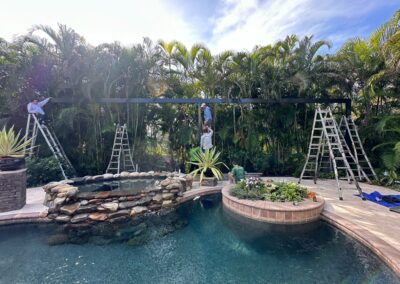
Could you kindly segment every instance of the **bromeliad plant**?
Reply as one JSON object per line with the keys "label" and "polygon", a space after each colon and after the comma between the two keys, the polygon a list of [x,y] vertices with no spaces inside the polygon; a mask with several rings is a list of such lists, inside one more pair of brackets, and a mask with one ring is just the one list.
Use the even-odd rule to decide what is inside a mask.
{"label": "bromeliad plant", "polygon": [[196,161],[194,162],[187,162],[194,165],[198,167],[198,168],[190,173],[191,174],[195,177],[196,177],[196,175],[200,173],[200,182],[202,182],[207,171],[209,170],[212,172],[213,176],[219,180],[223,179],[222,178],[222,173],[218,166],[222,165],[224,166],[228,169],[229,169],[224,163],[219,161],[219,158],[221,153],[220,152],[216,152],[216,148],[214,148],[210,150],[206,150],[205,152],[200,151],[196,153],[195,152],[195,157]]}

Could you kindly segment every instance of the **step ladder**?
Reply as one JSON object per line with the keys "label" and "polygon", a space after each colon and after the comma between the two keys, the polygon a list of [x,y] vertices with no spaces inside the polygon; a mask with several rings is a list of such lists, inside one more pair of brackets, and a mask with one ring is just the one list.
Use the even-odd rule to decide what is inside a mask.
{"label": "step ladder", "polygon": [[115,173],[119,174],[122,171],[137,171],[137,166],[136,168],[133,162],[129,142],[126,124],[122,125],[117,124],[115,134],[113,146],[110,161],[107,168],[106,173]]}
{"label": "step ladder", "polygon": [[68,179],[68,175],[75,175],[75,170],[70,161],[66,155],[60,142],[51,127],[47,125],[42,124],[36,116],[35,114],[29,113],[27,120],[27,124],[26,128],[25,141],[31,139],[31,142],[29,148],[25,148],[24,151],[26,156],[31,157],[35,154],[34,151],[36,148],[36,142],[39,131],[40,132],[53,155],[56,159],[64,179]]}
{"label": "step ladder", "polygon": [[[357,159],[353,154],[347,143],[342,131],[338,131],[340,142],[342,144],[343,150],[350,168],[353,172],[355,178],[359,181],[362,179],[358,179],[359,175],[365,175],[365,174],[359,164]],[[327,168],[326,165],[324,168],[324,161],[328,160],[330,164],[330,169],[332,173],[333,170],[332,161],[330,158],[328,151],[325,151],[327,142],[325,138],[324,144],[322,146],[322,152],[320,162],[319,171],[323,170]],[[347,173],[345,179],[351,183],[353,182],[350,178],[350,177]],[[339,126],[337,124],[335,119],[334,121],[336,125],[336,128],[340,130]],[[344,179],[342,176],[340,179]]]}
{"label": "step ladder", "polygon": [[358,132],[357,128],[354,122],[350,116],[342,116],[339,124],[339,128],[354,158],[359,165],[359,169],[355,172],[354,172],[359,181],[366,181],[371,183],[371,179],[378,180],[378,178],[371,164],[365,151],[360,138]]}
{"label": "step ladder", "polygon": [[299,184],[303,179],[312,178],[316,184],[321,167],[325,164],[329,162],[329,168],[333,169],[338,191],[339,199],[343,200],[342,188],[343,189],[342,183],[343,179],[349,183],[353,183],[362,197],[362,191],[353,173],[354,165],[350,166],[349,161],[346,152],[348,149],[342,144],[341,133],[329,107],[326,109],[322,109],[318,107],[315,112],[311,137],[307,157],[298,182]]}

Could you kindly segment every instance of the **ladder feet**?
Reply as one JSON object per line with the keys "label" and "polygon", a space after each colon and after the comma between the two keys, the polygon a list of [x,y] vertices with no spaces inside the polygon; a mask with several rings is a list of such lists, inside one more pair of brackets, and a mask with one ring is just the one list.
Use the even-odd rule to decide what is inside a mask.
{"label": "ladder feet", "polygon": [[362,195],[362,200],[365,201],[366,201],[366,198],[363,196]]}
{"label": "ladder feet", "polygon": [[343,201],[343,197],[339,197],[339,200]]}

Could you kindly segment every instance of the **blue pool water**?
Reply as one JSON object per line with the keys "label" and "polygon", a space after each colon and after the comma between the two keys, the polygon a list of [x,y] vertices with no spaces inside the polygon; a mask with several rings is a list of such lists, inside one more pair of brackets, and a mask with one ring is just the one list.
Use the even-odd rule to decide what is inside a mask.
{"label": "blue pool water", "polygon": [[[244,220],[224,210],[217,196],[203,200],[192,201],[180,207],[178,211],[162,216],[149,218],[145,223],[136,222],[128,226],[115,224],[110,227],[102,225],[95,228],[82,226],[75,228],[51,225],[21,225],[0,227],[0,283],[7,283],[400,283],[399,279],[367,249],[328,224],[319,222],[305,226],[292,227],[284,226],[269,226]],[[55,245],[54,236],[63,236],[68,239],[67,244]]]}

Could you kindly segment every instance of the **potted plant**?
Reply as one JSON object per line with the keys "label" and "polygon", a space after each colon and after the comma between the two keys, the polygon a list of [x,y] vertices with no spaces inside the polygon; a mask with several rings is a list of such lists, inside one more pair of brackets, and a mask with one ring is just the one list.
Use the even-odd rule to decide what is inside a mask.
{"label": "potted plant", "polygon": [[228,168],[223,162],[219,162],[220,152],[216,152],[215,147],[210,150],[206,150],[205,152],[200,151],[195,154],[195,160],[197,161],[191,162],[187,162],[194,165],[198,168],[193,171],[189,174],[192,174],[194,179],[200,172],[200,181],[201,185],[208,186],[213,186],[217,185],[217,181],[222,179],[222,173],[219,168],[220,164]]}
{"label": "potted plant", "polygon": [[11,171],[20,169],[24,167],[25,163],[25,149],[30,145],[31,139],[25,141],[24,139],[20,139],[20,131],[16,135],[14,131],[14,127],[12,127],[7,131],[4,126],[0,134],[0,171]]}

